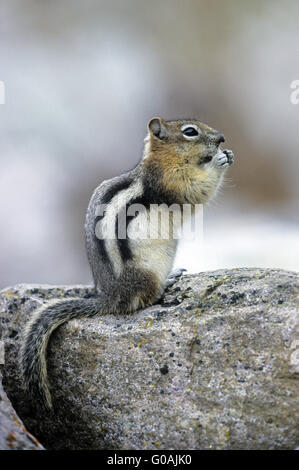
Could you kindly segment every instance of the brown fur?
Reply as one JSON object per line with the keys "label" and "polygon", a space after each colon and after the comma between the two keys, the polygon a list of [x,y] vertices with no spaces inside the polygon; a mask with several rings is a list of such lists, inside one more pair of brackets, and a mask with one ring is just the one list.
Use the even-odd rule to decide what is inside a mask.
{"label": "brown fur", "polygon": [[[215,189],[217,185],[219,177],[219,172],[211,166],[207,165],[207,159],[211,158],[219,149],[219,144],[215,143],[215,139],[220,133],[205,124],[195,120],[185,121],[165,121],[158,117],[161,123],[165,134],[162,139],[156,137],[149,126],[149,140],[148,153],[143,163],[145,171],[152,173],[159,173],[161,186],[170,193],[177,195],[178,202],[183,203],[199,204],[207,201]],[[184,137],[181,131],[182,124],[197,124],[201,132],[199,139],[195,141],[187,141]]]}

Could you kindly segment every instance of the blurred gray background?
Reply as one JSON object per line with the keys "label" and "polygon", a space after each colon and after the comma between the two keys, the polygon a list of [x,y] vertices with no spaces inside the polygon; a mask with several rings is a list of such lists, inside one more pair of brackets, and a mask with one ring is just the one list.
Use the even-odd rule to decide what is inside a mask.
{"label": "blurred gray background", "polygon": [[196,246],[189,244],[182,247],[177,262],[192,272],[223,267],[262,266],[299,270],[298,174],[299,170],[299,107],[290,103],[290,83],[299,77],[299,1],[178,0],[98,0],[72,1],[2,0],[0,14],[0,78],[6,86],[6,103],[0,106],[0,186],[1,204],[0,287],[22,282],[51,283],[85,283],[91,280],[85,252],[83,228],[86,208],[93,189],[103,180],[132,168],[140,160],[147,121],[156,114],[165,119],[195,117],[222,131],[227,139],[226,146],[234,151],[237,163],[228,172],[228,181],[215,202],[204,210],[205,252],[196,254]]}

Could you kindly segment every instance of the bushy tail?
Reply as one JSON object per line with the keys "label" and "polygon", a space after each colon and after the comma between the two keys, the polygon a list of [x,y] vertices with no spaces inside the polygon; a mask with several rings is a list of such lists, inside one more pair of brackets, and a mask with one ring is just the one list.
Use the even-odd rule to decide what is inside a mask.
{"label": "bushy tail", "polygon": [[30,395],[41,403],[48,409],[52,409],[52,403],[47,376],[46,351],[50,336],[55,329],[60,325],[74,318],[90,317],[100,313],[109,313],[108,308],[108,302],[100,297],[88,299],[72,298],[61,300],[54,300],[39,309],[35,312],[25,328],[25,337],[21,349],[20,362],[24,385]]}

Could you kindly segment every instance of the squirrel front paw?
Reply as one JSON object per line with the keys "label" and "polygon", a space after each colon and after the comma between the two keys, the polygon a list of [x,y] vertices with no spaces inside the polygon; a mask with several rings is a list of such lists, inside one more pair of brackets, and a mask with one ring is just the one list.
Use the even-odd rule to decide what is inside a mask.
{"label": "squirrel front paw", "polygon": [[234,155],[232,151],[227,149],[221,151],[214,156],[212,160],[213,165],[218,168],[222,169],[226,168],[234,163]]}

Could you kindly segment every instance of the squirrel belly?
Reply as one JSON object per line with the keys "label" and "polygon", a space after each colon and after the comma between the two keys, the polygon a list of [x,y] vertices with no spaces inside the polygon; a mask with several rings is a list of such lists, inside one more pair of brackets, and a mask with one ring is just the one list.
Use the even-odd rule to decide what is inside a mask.
{"label": "squirrel belly", "polygon": [[[96,297],[87,299],[73,298],[51,301],[34,312],[31,319],[26,326],[20,352],[20,367],[25,389],[35,400],[47,409],[52,409],[52,401],[47,375],[46,355],[48,342],[53,331],[62,324],[75,318],[93,317],[98,314],[125,314],[150,305],[160,299],[172,268],[177,249],[177,241],[174,235],[176,227],[171,218],[166,221],[170,226],[169,237],[159,237],[160,231],[151,220],[153,205],[158,212],[162,207],[175,205],[181,209],[186,203],[192,206],[205,203],[215,194],[222,180],[225,171],[233,162],[233,153],[229,150],[221,150],[220,145],[225,139],[221,133],[196,120],[166,121],[160,118],[154,118],[149,122],[142,160],[135,168],[127,173],[105,181],[94,191],[87,210],[85,228],[87,254],[94,281]],[[153,237],[135,238],[131,235],[146,223],[150,219],[149,230],[157,234]]]}

